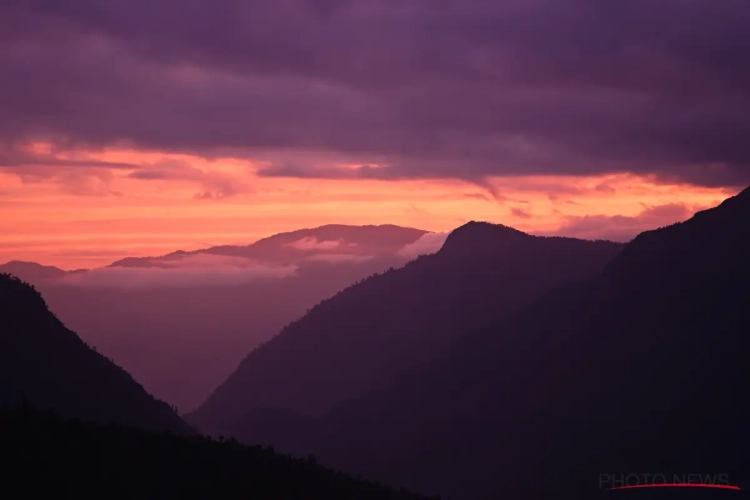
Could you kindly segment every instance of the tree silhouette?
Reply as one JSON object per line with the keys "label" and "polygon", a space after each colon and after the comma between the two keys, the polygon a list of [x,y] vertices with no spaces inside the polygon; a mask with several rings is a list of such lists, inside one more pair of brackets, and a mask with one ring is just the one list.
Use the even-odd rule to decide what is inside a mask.
{"label": "tree silhouette", "polygon": [[4,491],[22,492],[27,499],[39,494],[49,497],[134,499],[151,498],[208,498],[225,499],[276,498],[288,500],[317,498],[370,500],[389,499],[417,500],[423,497],[390,488],[323,468],[312,459],[294,459],[257,446],[244,446],[232,439],[217,441],[203,437],[182,437],[113,425],[106,426],[74,420],[64,420],[50,412],[40,412],[27,403],[21,408],[0,408],[0,458],[3,462]]}

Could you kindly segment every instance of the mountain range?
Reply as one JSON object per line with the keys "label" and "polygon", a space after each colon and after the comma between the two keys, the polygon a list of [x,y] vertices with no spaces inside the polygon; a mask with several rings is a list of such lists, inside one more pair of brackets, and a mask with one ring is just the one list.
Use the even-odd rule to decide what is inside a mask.
{"label": "mountain range", "polygon": [[[248,444],[271,445],[284,453],[315,458],[328,468],[448,499],[545,498],[562,494],[587,497],[604,492],[603,478],[636,474],[725,476],[738,488],[748,486],[743,475],[750,443],[750,415],[742,399],[750,380],[747,310],[750,303],[750,187],[715,208],[695,214],[689,221],[643,233],[628,244],[532,236],[505,226],[472,221],[450,233],[438,252],[417,258],[402,267],[372,273],[321,302],[250,353],[201,406],[182,420],[171,406],[151,396],[129,373],[88,345],[53,314],[36,288],[9,274],[0,275],[0,403],[23,409],[0,412],[5,441],[14,445],[20,472],[49,486],[76,467],[95,470],[91,457],[109,454],[116,465],[95,473],[102,489],[101,474],[121,482],[131,474],[154,495],[179,490],[179,475],[195,474],[191,488],[218,492],[231,486],[258,495],[257,484],[243,481],[245,474],[273,473],[272,495],[303,498],[317,495],[382,498],[399,494],[358,483],[314,465],[313,458],[292,463],[268,450],[263,457],[234,441],[220,447],[194,432],[231,435]],[[299,249],[329,251],[343,244],[299,234],[278,244],[299,243],[289,256],[277,259],[272,267],[297,266],[291,275],[254,274],[256,296],[235,281],[231,296],[246,307],[257,297],[268,298],[275,282],[298,283]],[[95,270],[59,273],[53,268],[13,263],[14,268],[67,293],[81,311],[107,314],[94,301],[108,287],[82,285]],[[173,272],[179,255],[110,267],[118,272]],[[200,301],[216,295],[222,304],[222,286],[201,284],[179,312],[183,323]],[[383,260],[404,258],[428,233],[418,231],[382,251]],[[148,475],[151,466],[170,469],[163,480]],[[157,300],[136,286],[130,299]],[[148,307],[129,310],[149,323]],[[24,409],[30,405],[59,415],[50,417]],[[79,455],[62,469],[48,464]],[[225,253],[213,257],[259,260]],[[152,290],[181,290],[173,283]]]}
{"label": "mountain range", "polygon": [[273,449],[243,446],[233,440],[212,440],[200,437],[167,404],[152,397],[124,370],[86,344],[51,312],[37,290],[17,277],[2,273],[0,277],[0,454],[4,491],[25,496],[92,498],[267,498],[418,499],[422,497],[324,468],[312,458],[296,459],[275,453]]}
{"label": "mountain range", "polygon": [[274,335],[286,324],[301,316],[316,303],[358,280],[391,267],[402,265],[422,251],[428,253],[436,250],[443,241],[433,233],[390,225],[374,226],[327,225],[316,228],[278,234],[246,246],[220,246],[189,252],[179,251],[161,257],[125,258],[104,268],[70,271],[34,263],[12,262],[0,266],[0,272],[11,273],[35,285],[59,317],[85,340],[124,367],[152,393],[184,412],[195,408],[234,370],[247,352]]}
{"label": "mountain range", "polygon": [[[741,483],[750,445],[750,416],[743,397],[750,381],[747,311],[750,304],[750,188],[715,208],[698,213],[688,221],[644,233],[599,262],[582,253],[596,245],[579,243],[574,254],[591,265],[591,273],[547,283],[548,291],[514,308],[496,309],[496,318],[479,328],[468,328],[470,321],[456,321],[436,336],[445,335],[447,345],[410,369],[390,371],[372,362],[408,330],[393,328],[418,315],[394,316],[392,310],[373,307],[371,298],[381,297],[384,303],[401,303],[411,297],[423,298],[438,316],[451,302],[433,284],[413,291],[406,287],[419,279],[396,279],[439,259],[456,258],[466,270],[487,255],[498,257],[529,237],[520,232],[472,223],[453,232],[439,253],[351,288],[320,306],[248,357],[238,371],[188,420],[203,429],[225,418],[240,439],[282,444],[286,452],[315,454],[327,465],[446,498],[544,497],[562,492],[585,495],[602,492],[602,475],[638,473],[666,474],[691,472],[724,473]],[[360,364],[390,376],[387,383],[371,384],[357,370]],[[242,410],[270,403],[296,403],[294,408],[266,409],[237,418]],[[274,372],[271,365],[283,362],[288,369],[286,379]],[[435,329],[433,324],[415,344],[423,348]],[[340,402],[358,383],[361,393]],[[403,312],[427,310],[406,302]],[[543,256],[524,246],[523,256]],[[498,289],[485,289],[489,297],[498,298]],[[467,284],[471,272],[452,283]],[[305,416],[304,410],[317,409],[323,414]],[[454,300],[473,288],[455,290]],[[472,305],[482,293],[466,297]],[[516,261],[509,269],[522,274]]]}
{"label": "mountain range", "polygon": [[391,257],[406,246],[415,242],[429,232],[422,230],[391,225],[379,225],[355,226],[336,224],[331,224],[314,228],[298,230],[274,235],[259,240],[249,245],[230,245],[216,246],[193,251],[177,251],[158,257],[130,257],[113,262],[109,267],[154,267],[169,268],[171,263],[193,256],[209,255],[214,256],[237,257],[277,263],[298,265],[304,261],[367,260],[377,257]]}
{"label": "mountain range", "polygon": [[50,497],[67,496],[78,498],[304,498],[419,499],[423,497],[334,471],[317,464],[314,458],[298,459],[276,453],[270,448],[242,446],[235,440],[213,440],[200,437],[167,404],[152,397],[124,370],[86,344],[51,312],[38,290],[16,277],[2,272],[0,276],[0,444],[4,492],[14,495]]}
{"label": "mountain range", "polygon": [[[234,424],[246,419],[256,410],[265,415],[283,412],[317,417],[348,399],[375,387],[401,371],[413,369],[443,350],[463,331],[483,326],[503,312],[525,305],[556,284],[597,273],[621,250],[622,244],[601,241],[594,242],[565,238],[532,236],[505,226],[471,222],[451,232],[438,253],[423,256],[398,269],[393,269],[358,282],[319,304],[248,355],[229,379],[215,391],[201,407],[186,418],[203,431],[249,436]],[[264,439],[260,431],[256,439]]]}
{"label": "mountain range", "polygon": [[57,280],[69,275],[82,273],[88,271],[84,269],[72,271],[67,271],[54,266],[43,265],[35,262],[15,261],[10,261],[4,264],[0,264],[0,272],[13,275],[27,282],[34,283],[39,283],[50,280]]}

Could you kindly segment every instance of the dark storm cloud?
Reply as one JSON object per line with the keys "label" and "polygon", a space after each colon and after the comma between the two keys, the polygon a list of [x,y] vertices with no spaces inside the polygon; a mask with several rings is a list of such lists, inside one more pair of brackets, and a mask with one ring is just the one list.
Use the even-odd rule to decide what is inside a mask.
{"label": "dark storm cloud", "polygon": [[[0,138],[19,141],[43,138],[64,147],[99,146],[120,143],[212,156],[226,154],[256,158],[272,151],[275,159],[263,175],[396,178],[457,177],[476,181],[493,174],[583,174],[628,171],[716,186],[750,184],[750,34],[750,1],[667,0],[657,1],[570,0],[448,1],[330,0],[326,1],[154,0],[5,0],[0,7]],[[357,170],[310,162],[288,164],[283,153],[338,154],[367,166]]]}
{"label": "dark storm cloud", "polygon": [[62,167],[118,169],[138,169],[139,165],[123,162],[116,162],[102,161],[84,157],[74,158],[57,158],[51,155],[26,151],[19,149],[16,145],[4,144],[0,141],[0,169],[14,170],[24,167]]}

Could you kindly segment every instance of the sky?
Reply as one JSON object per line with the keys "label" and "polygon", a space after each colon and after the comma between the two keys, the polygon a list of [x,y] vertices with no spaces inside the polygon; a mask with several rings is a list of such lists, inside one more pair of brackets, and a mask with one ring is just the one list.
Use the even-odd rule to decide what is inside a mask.
{"label": "sky", "polygon": [[639,232],[686,219],[697,210],[711,207],[750,184],[750,33],[750,3],[745,0],[628,0],[455,0],[78,0],[5,0],[0,3],[0,260],[32,260],[69,269],[105,265],[124,256],[154,255],[221,244],[243,244],[276,233],[325,224],[398,224],[442,233],[473,219],[500,222],[531,233],[626,240]]}

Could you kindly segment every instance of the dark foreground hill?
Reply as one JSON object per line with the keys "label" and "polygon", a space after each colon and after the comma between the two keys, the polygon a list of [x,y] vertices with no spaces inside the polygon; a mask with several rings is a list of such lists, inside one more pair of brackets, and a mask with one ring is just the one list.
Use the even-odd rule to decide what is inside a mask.
{"label": "dark foreground hill", "polygon": [[200,437],[181,437],[116,426],[106,426],[61,419],[53,415],[25,408],[10,410],[0,408],[0,457],[2,461],[3,492],[13,494],[7,498],[182,499],[350,499],[354,500],[383,499],[417,499],[421,497],[334,472],[316,464],[313,459],[296,459],[276,454],[270,449],[243,446],[233,441],[214,441]]}
{"label": "dark foreground hill", "polygon": [[750,188],[716,208],[699,213],[686,222],[641,234],[596,278],[558,287],[530,306],[505,316],[500,322],[460,339],[443,358],[422,371],[399,378],[389,387],[331,412],[320,425],[316,453],[326,463],[428,493],[435,492],[450,498],[542,498],[563,493],[582,495],[602,493],[602,477],[624,477],[630,474],[683,474],[724,475],[732,484],[750,480],[750,408],[746,402],[750,378],[750,286]]}
{"label": "dark foreground hill", "polygon": [[[203,431],[231,433],[256,444],[270,437],[257,429],[278,428],[277,417],[281,414],[286,421],[300,421],[295,415],[319,416],[348,399],[370,390],[402,371],[414,369],[432,358],[465,331],[485,325],[503,313],[531,302],[550,288],[565,281],[595,275],[621,250],[622,245],[610,242],[532,236],[505,226],[472,222],[453,231],[437,254],[423,256],[401,268],[370,277],[325,300],[268,342],[250,353],[235,372],[198,410],[186,418]],[[244,425],[248,422],[261,423],[268,416],[270,427]]]}
{"label": "dark foreground hill", "polygon": [[73,332],[67,329],[48,308],[41,295],[30,285],[8,274],[0,274],[0,403],[14,405],[25,399],[38,408],[53,410],[64,416],[106,423],[114,422],[149,429],[186,433],[193,432],[169,405],[152,397],[128,373],[88,346]]}

